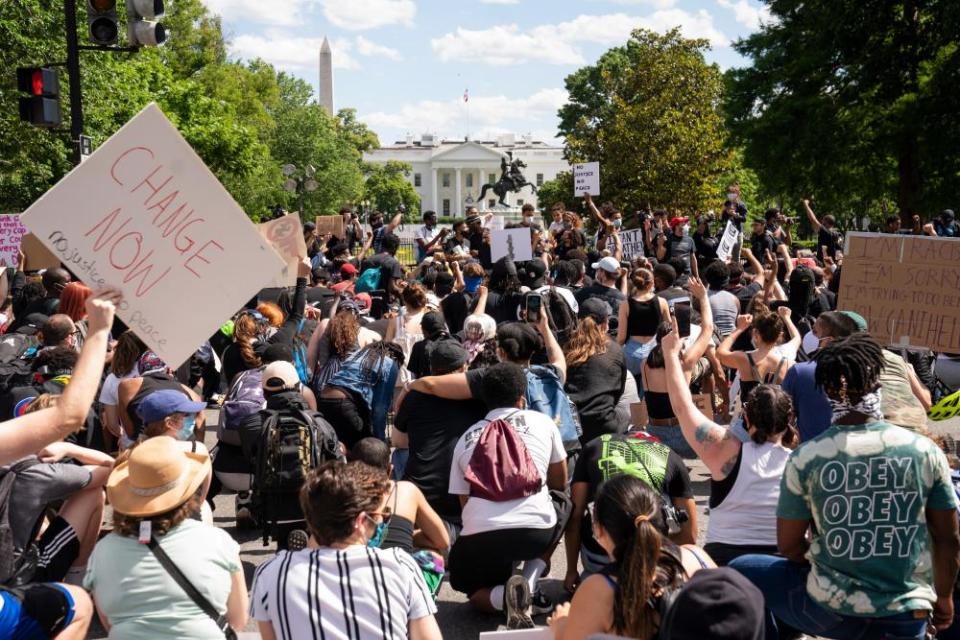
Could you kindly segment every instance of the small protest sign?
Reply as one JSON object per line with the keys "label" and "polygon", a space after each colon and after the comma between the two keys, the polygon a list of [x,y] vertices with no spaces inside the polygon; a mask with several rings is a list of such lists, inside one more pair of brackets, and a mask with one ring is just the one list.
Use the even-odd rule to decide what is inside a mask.
{"label": "small protest sign", "polygon": [[728,261],[732,254],[738,239],[739,233],[734,224],[729,220],[720,241],[717,250],[717,258],[724,262]]}
{"label": "small protest sign", "polygon": [[95,289],[109,285],[119,288],[125,294],[117,315],[153,350],[171,366],[178,367],[225,321],[283,268],[283,262],[220,183],[156,105],[148,105],[20,216],[24,225],[88,286]]}
{"label": "small protest sign", "polygon": [[642,229],[621,230],[619,234],[622,246],[622,259],[628,261],[635,257],[640,257],[645,256]]}
{"label": "small protest sign", "polygon": [[960,239],[853,232],[847,232],[837,308],[857,312],[866,319],[871,335],[883,344],[922,347],[937,351],[955,352],[960,344]]}
{"label": "small protest sign", "polygon": [[519,228],[515,229],[495,230],[490,231],[491,259],[495,262],[501,258],[508,257],[515,262],[525,261],[533,259],[531,237],[529,228]]}
{"label": "small protest sign", "polygon": [[26,229],[20,221],[19,214],[6,214],[0,216],[0,260],[4,266],[15,267],[18,265],[18,256],[23,235],[27,233]]}
{"label": "small protest sign", "polygon": [[267,286],[272,287],[282,287],[295,285],[298,271],[297,263],[307,255],[306,245],[303,238],[302,227],[299,217],[295,214],[289,214],[283,217],[258,225],[260,232],[277,253],[285,262],[285,266]]}
{"label": "small protest sign", "polygon": [[600,195],[600,169],[599,162],[574,163],[574,197],[580,197],[586,194],[593,196]]}
{"label": "small protest sign", "polygon": [[317,235],[322,236],[328,233],[339,239],[344,239],[344,223],[342,215],[336,214],[337,215],[317,216],[315,222]]}

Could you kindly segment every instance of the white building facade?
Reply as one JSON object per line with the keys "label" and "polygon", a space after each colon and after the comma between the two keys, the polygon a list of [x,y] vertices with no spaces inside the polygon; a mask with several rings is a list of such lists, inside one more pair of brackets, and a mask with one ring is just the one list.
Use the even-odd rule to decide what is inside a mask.
{"label": "white building facade", "polygon": [[[497,183],[501,174],[501,159],[509,152],[527,165],[522,171],[528,182],[538,186],[555,178],[561,171],[571,171],[571,166],[563,159],[563,148],[532,140],[528,135],[518,139],[511,135],[500,136],[496,141],[441,141],[426,133],[418,141],[413,138],[363,154],[366,162],[383,163],[392,160],[407,162],[413,167],[408,179],[420,196],[422,211],[434,210],[441,216],[462,216],[467,207],[476,206],[482,210],[495,209],[499,200],[491,188],[482,202],[478,202],[482,186],[487,183]],[[517,193],[508,193],[505,199],[510,209],[516,209],[527,203],[539,207],[540,203],[532,188],[526,187]]]}

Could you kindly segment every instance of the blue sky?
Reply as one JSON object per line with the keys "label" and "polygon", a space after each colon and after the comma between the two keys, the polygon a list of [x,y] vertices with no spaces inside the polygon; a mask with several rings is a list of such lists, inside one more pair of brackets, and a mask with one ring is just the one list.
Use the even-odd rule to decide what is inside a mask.
{"label": "blue sky", "polygon": [[[581,66],[593,63],[605,50],[625,42],[632,28],[642,26],[660,31],[679,25],[686,36],[707,38],[714,45],[707,59],[726,68],[744,63],[729,43],[754,31],[769,16],[761,3],[751,0],[273,0],[203,0],[209,8],[223,17],[232,57],[245,59],[260,57],[317,86],[319,45],[326,35],[334,48],[335,108],[354,107],[385,144],[427,132],[446,138],[488,138],[499,133],[531,134],[546,141],[556,137],[557,110],[565,101],[564,78]],[[469,103],[462,101],[465,90],[469,90]]]}

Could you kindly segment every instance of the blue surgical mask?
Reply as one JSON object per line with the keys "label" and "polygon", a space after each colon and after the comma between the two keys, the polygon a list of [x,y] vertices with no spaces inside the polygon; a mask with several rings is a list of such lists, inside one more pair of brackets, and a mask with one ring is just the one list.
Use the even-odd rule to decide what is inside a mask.
{"label": "blue surgical mask", "polygon": [[374,535],[367,541],[367,547],[379,547],[384,537],[387,527],[387,522],[380,522],[376,524]]}
{"label": "blue surgical mask", "polygon": [[177,434],[177,439],[183,441],[193,439],[196,422],[196,415],[186,415],[184,418],[180,429]]}
{"label": "blue surgical mask", "polygon": [[612,223],[614,227],[618,229],[622,227],[622,219],[614,219]]}
{"label": "blue surgical mask", "polygon": [[474,293],[477,291],[483,280],[483,276],[468,276],[464,278],[465,287],[464,290],[467,293]]}

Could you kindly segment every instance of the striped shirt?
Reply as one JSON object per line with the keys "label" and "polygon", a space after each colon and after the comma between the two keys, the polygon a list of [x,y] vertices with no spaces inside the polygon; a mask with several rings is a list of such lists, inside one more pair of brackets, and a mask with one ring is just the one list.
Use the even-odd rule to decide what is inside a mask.
{"label": "striped shirt", "polygon": [[251,597],[251,617],[260,622],[270,622],[278,640],[360,640],[364,639],[405,640],[408,636],[408,622],[436,613],[436,607],[415,561],[401,549],[386,550],[355,545],[344,549],[306,549],[296,552],[280,551],[275,558],[261,566],[255,573]]}

